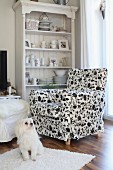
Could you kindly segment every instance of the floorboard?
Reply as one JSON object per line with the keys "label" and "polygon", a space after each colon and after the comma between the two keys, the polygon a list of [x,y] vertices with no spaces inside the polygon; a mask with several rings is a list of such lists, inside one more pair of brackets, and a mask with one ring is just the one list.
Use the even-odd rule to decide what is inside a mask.
{"label": "floorboard", "polygon": [[[105,130],[103,134],[98,138],[97,138],[94,136],[89,136],[79,140],[72,140],[70,146],[66,146],[64,142],[56,139],[54,139],[47,137],[42,137],[41,140],[44,146],[50,148],[66,150],[70,150],[69,151],[82,153],[91,154],[96,156],[96,158],[94,159],[88,164],[81,169],[82,170],[113,170],[113,122],[107,121],[105,121]],[[10,142],[4,143],[0,143],[0,154],[15,148],[18,147],[16,143],[16,139],[14,139]]]}

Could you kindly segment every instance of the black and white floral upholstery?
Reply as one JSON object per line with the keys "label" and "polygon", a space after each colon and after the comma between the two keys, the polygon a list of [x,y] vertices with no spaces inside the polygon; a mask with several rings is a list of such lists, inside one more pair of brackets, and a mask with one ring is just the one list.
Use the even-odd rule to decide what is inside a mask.
{"label": "black and white floral upholstery", "polygon": [[64,140],[68,139],[70,136],[70,127],[71,123],[70,114],[71,96],[72,95],[65,90],[61,90],[57,89],[59,90],[36,90],[38,91],[33,90],[31,91],[30,96],[30,103],[31,115],[34,121],[35,126],[38,133],[41,134],[56,138]]}
{"label": "black and white floral upholstery", "polygon": [[60,139],[66,141],[69,139],[78,139],[84,137],[88,135],[96,134],[104,131],[103,115],[105,104],[105,87],[107,79],[107,69],[70,69],[68,73],[67,89],[62,90],[58,89],[52,90],[32,90],[30,94],[30,103],[31,115],[34,120],[37,132],[44,135]]}
{"label": "black and white floral upholstery", "polygon": [[78,90],[82,91],[91,89],[92,90],[101,90],[101,91],[105,90],[105,87],[107,79],[107,71],[104,67],[103,69],[70,69],[68,73],[67,88],[73,90],[71,89]]}

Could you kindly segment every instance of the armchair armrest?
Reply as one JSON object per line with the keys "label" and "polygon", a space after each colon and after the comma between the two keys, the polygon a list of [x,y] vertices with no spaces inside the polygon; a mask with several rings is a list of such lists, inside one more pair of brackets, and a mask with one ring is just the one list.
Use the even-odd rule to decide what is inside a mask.
{"label": "armchair armrest", "polygon": [[36,104],[40,102],[44,102],[49,103],[49,95],[48,90],[31,90],[29,97],[30,103],[30,105]]}
{"label": "armchair armrest", "polygon": [[43,90],[31,90],[29,97],[30,103],[33,102],[33,104],[41,102],[41,103],[43,102],[47,103],[56,102],[61,102],[66,100],[68,101],[70,97],[70,92],[69,94],[67,90],[56,89],[52,89],[48,90],[49,89],[45,89]]}
{"label": "armchair armrest", "polygon": [[63,114],[68,115],[66,114],[70,115],[71,96],[70,93],[69,93],[65,90],[53,89],[55,90],[52,89],[48,90],[36,90],[38,91],[32,90],[30,93],[29,100],[30,98],[30,106],[31,114],[36,115],[38,114],[43,116],[47,116],[54,117],[63,116]]}
{"label": "armchair armrest", "polygon": [[[76,119],[78,121],[83,121],[81,120],[85,118],[83,117],[87,117],[89,119],[91,118],[96,119],[101,118],[103,117],[103,113],[105,105],[105,92],[103,91],[87,90],[85,90],[81,92],[79,91],[71,91],[72,95],[72,99],[71,108],[72,118]],[[80,120],[79,119],[80,117]]]}

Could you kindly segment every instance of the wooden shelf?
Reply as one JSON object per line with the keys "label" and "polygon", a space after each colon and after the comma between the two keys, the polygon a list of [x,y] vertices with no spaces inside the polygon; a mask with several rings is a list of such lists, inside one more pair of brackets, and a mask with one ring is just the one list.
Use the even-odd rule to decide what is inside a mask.
{"label": "wooden shelf", "polygon": [[56,67],[44,66],[35,67],[29,66],[24,67],[27,69],[70,69],[72,67],[66,66],[68,67],[64,66],[65,67],[61,66],[63,67],[58,66],[60,67]]}
{"label": "wooden shelf", "polygon": [[27,34],[31,34],[35,35],[33,34],[43,35],[41,34],[46,35],[50,35],[48,36],[53,35],[51,36],[57,35],[61,35],[66,36],[64,35],[69,36],[73,35],[71,34],[73,33],[63,31],[59,32],[52,31],[48,31],[36,30],[25,30],[25,33]]}
{"label": "wooden shelf", "polygon": [[50,86],[48,85],[53,86],[67,86],[67,84],[39,84],[37,85],[26,85],[26,87],[37,87]]}
{"label": "wooden shelf", "polygon": [[68,50],[64,49],[65,50],[61,49],[54,49],[40,48],[33,48],[25,47],[25,50],[30,51],[44,51],[57,52],[72,52],[72,50]]}
{"label": "wooden shelf", "polygon": [[21,97],[22,96],[11,95],[7,95],[5,96],[0,96],[0,99],[20,99]]}

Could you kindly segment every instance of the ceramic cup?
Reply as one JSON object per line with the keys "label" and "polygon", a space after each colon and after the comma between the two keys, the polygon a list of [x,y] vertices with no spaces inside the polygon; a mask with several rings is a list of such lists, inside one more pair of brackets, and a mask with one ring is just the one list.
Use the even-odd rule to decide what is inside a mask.
{"label": "ceramic cup", "polygon": [[59,28],[55,25],[56,26],[52,26],[53,31],[57,31],[58,29]]}
{"label": "ceramic cup", "polygon": [[52,40],[50,44],[50,47],[54,49],[57,49],[58,47],[58,41],[56,40]]}
{"label": "ceramic cup", "polygon": [[32,43],[31,42],[31,47],[34,48],[36,47],[36,45]]}
{"label": "ceramic cup", "polygon": [[41,48],[46,48],[47,44],[46,46],[46,41],[42,41],[41,44]]}
{"label": "ceramic cup", "polygon": [[37,78],[33,78],[32,80],[32,84],[35,85],[37,85],[39,83],[39,79]]}
{"label": "ceramic cup", "polygon": [[57,40],[53,40],[52,39],[51,44],[58,44],[58,41]]}

